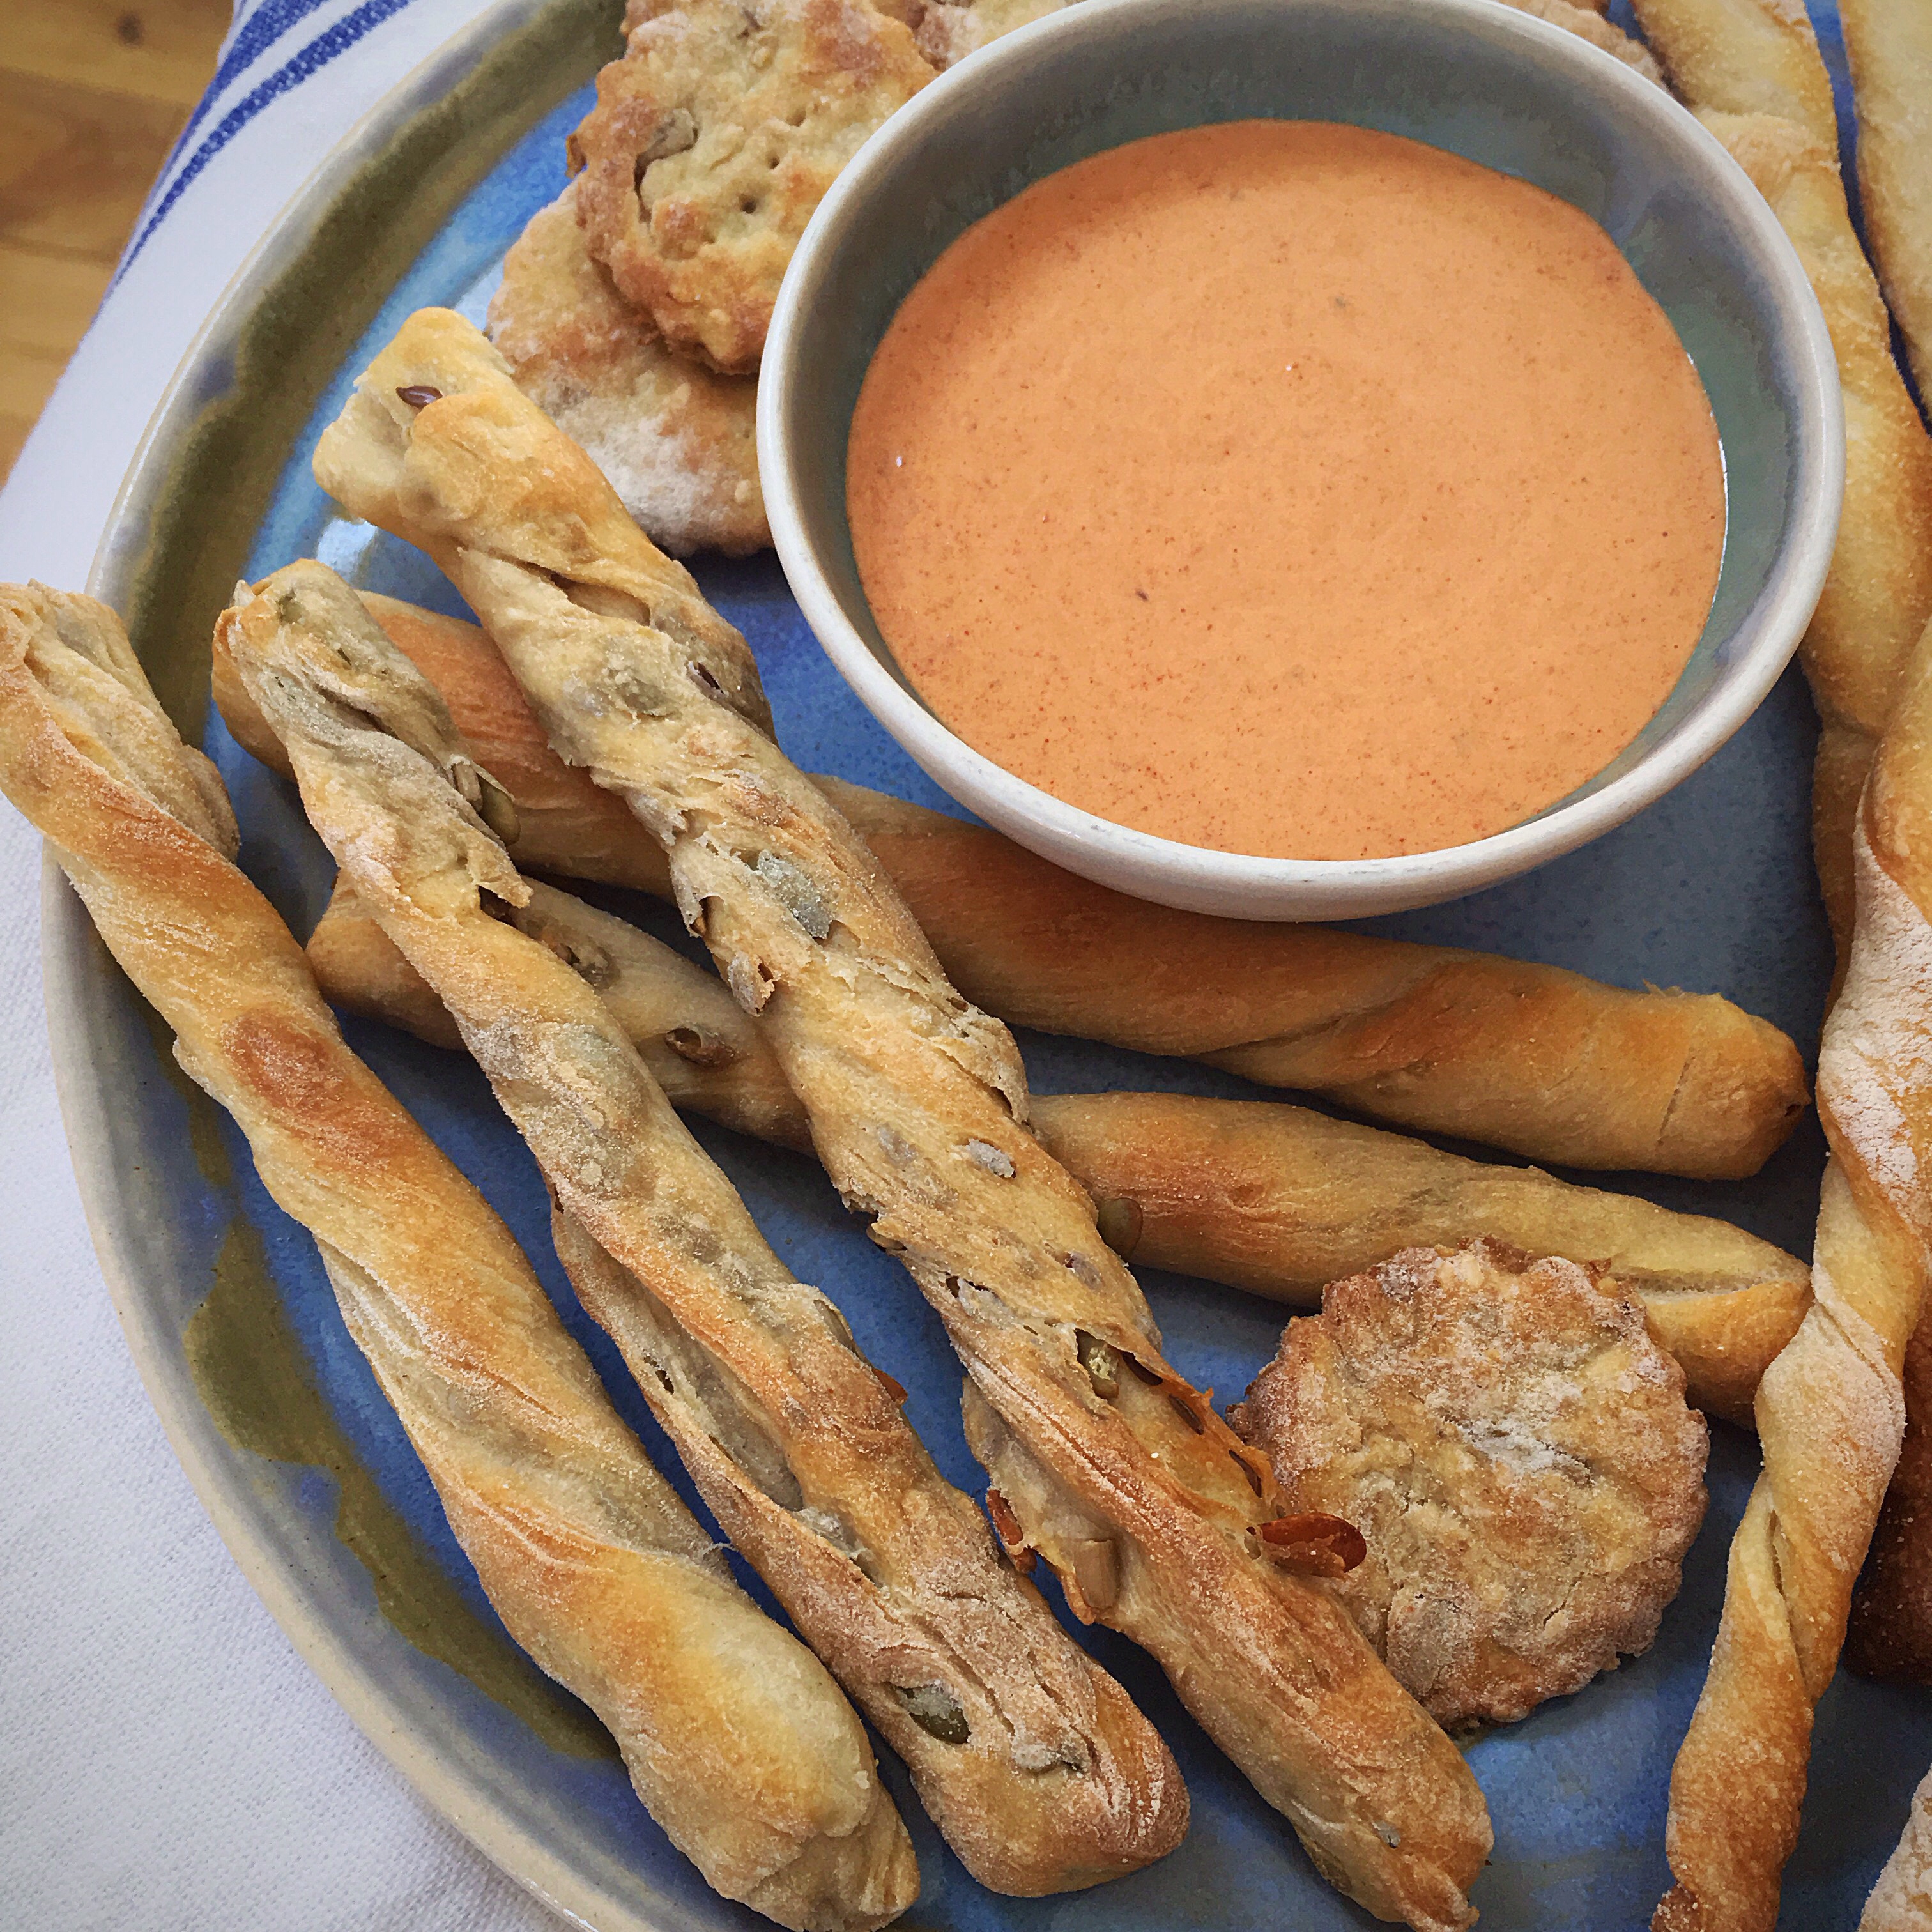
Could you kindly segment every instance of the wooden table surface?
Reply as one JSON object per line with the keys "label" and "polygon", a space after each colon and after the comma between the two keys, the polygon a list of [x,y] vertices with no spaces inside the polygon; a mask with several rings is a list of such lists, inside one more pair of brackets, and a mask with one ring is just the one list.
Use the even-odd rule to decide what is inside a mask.
{"label": "wooden table surface", "polygon": [[0,478],[3,478],[100,300],[148,188],[213,71],[218,46],[230,22],[230,0],[0,0]]}

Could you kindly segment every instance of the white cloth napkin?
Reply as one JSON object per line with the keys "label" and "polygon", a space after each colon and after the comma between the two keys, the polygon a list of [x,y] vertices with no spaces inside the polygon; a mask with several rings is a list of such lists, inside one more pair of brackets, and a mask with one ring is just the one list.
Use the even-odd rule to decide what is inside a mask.
{"label": "white cloth napkin", "polygon": [[[0,809],[0,1926],[84,1932],[552,1932],[563,1922],[521,1892],[416,1799],[298,1658],[236,1568],[172,1455],[127,1352],[97,1267],[71,1175],[50,1069],[38,952],[39,840],[9,806]],[[166,380],[242,259],[332,142],[392,84],[482,9],[482,0],[244,0],[208,97],[156,186],[121,274],[0,495],[0,578],[82,588],[115,493]]]}

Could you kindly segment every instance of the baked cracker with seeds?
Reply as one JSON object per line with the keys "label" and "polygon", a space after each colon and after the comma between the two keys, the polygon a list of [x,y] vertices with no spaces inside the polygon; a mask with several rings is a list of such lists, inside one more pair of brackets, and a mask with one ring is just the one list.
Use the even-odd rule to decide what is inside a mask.
{"label": "baked cracker with seeds", "polygon": [[1045,16],[1062,10],[1074,0],[926,0],[912,24],[918,50],[937,68],[946,68],[991,41]]}
{"label": "baked cracker with seeds", "polygon": [[587,249],[576,207],[581,177],[532,219],[505,260],[503,280],[488,313],[490,334],[524,392],[596,460],[633,518],[659,547],[679,556],[709,550],[746,555],[770,544],[755,464],[755,378],[722,376],[669,350],[649,319],[627,305]]}
{"label": "baked cracker with seeds", "polygon": [[597,104],[571,139],[572,166],[582,167],[577,205],[592,255],[608,268],[620,292],[654,319],[668,343],[724,374],[746,374],[757,368],[778,286],[800,233],[831,182],[870,133],[934,75],[905,25],[856,0],[688,0],[637,24],[626,56],[599,74]]}
{"label": "baked cracker with seeds", "polygon": [[[978,48],[1040,17],[1075,4],[1075,0],[873,0],[878,10],[902,22],[912,31],[920,53],[936,68],[946,69]],[[629,0],[623,23],[626,38],[644,22],[670,9],[664,0]]]}
{"label": "baked cracker with seeds", "polygon": [[1640,1307],[1567,1259],[1528,1260],[1499,1243],[1478,1240],[1450,1254],[1418,1246],[1326,1289],[1322,1314],[1290,1323],[1277,1355],[1229,1416],[1238,1432],[1268,1454],[1288,1510],[1324,1512],[1352,1522],[1367,1540],[1366,1560],[1328,1586],[1408,1690],[1448,1730],[1514,1720],[1651,1645],[1704,1511],[1707,1428],[1684,1402],[1682,1371],[1648,1336]]}

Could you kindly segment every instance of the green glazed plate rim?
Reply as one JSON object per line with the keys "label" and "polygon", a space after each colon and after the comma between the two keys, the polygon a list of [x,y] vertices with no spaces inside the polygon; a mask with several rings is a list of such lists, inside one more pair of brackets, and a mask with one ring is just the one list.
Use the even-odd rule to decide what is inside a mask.
{"label": "green glazed plate rim", "polygon": [[[118,610],[140,643],[158,692],[190,742],[198,742],[206,710],[209,632],[237,575],[289,447],[335,369],[400,277],[467,192],[515,140],[618,51],[606,0],[495,0],[396,84],[338,141],[274,220],[221,294],[156,407],[116,499],[88,575],[88,591]],[[51,852],[40,880],[41,957],[56,1088],[84,1213],[110,1298],[146,1391],[184,1472],[243,1574],[296,1650],[364,1735],[429,1804],[504,1872],[572,1922],[602,1932],[697,1932],[698,1921],[660,1895],[646,1917],[621,1873],[590,1870],[515,1814],[488,1767],[458,1748],[459,1733],[433,1734],[352,1640],[312,1606],[300,1550],[266,1532],[262,1500],[193,1383],[178,1331],[152,1286],[164,1238],[124,1180],[140,1132],[98,1043],[135,996],[116,970]],[[304,292],[346,248],[359,267],[352,293],[333,288],[326,310]]]}

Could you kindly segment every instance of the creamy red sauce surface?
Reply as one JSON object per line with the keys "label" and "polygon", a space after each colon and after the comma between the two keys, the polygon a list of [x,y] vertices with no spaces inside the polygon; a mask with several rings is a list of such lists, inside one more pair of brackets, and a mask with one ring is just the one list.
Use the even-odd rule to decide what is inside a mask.
{"label": "creamy red sauce surface", "polygon": [[962,235],[910,294],[874,355],[850,430],[848,508],[863,589],[902,668],[942,722],[1007,770],[1100,817],[1186,843],[1256,855],[1346,860],[1436,850],[1505,829],[1575,790],[1632,740],[1672,689],[1707,618],[1722,554],[1725,503],[1718,439],[1703,388],[1670,324],[1600,226],[1550,194],[1424,144],[1345,125],[1254,121],[1205,128],[1130,143],[1043,178]]}

